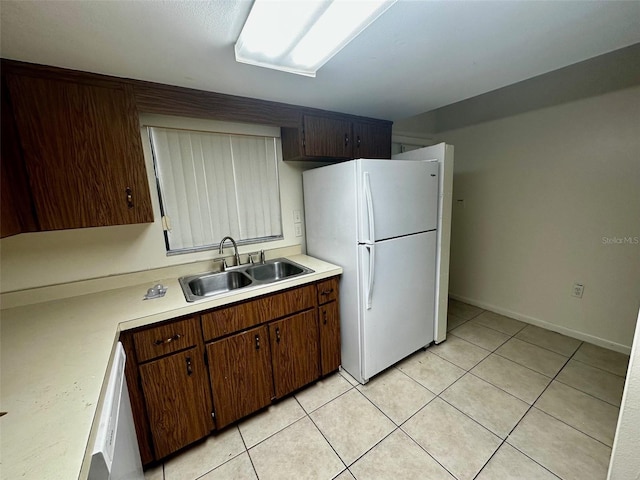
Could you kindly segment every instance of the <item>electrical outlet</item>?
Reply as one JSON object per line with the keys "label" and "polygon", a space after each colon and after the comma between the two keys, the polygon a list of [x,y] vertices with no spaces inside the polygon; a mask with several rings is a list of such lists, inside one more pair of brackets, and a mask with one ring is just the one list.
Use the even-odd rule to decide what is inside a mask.
{"label": "electrical outlet", "polygon": [[293,214],[294,223],[301,223],[302,221],[301,210],[295,210],[294,209]]}
{"label": "electrical outlet", "polygon": [[577,283],[576,282],[573,286],[572,292],[572,296],[578,298],[582,298],[584,290],[584,285]]}
{"label": "electrical outlet", "polygon": [[301,237],[302,235],[302,227],[301,223],[297,223],[294,225],[295,235],[297,237]]}

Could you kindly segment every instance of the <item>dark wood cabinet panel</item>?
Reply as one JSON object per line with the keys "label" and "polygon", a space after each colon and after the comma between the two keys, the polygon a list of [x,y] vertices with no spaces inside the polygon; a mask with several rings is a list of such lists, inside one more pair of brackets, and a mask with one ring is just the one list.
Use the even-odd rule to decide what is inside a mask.
{"label": "dark wood cabinet panel", "polygon": [[390,124],[378,123],[353,122],[353,158],[386,159],[391,159],[391,154],[392,128]]}
{"label": "dark wood cabinet panel", "polygon": [[208,356],[213,403],[217,428],[221,428],[271,403],[273,395],[273,385],[269,339],[267,327],[263,326],[210,343],[206,346]]}
{"label": "dark wood cabinet panel", "polygon": [[7,74],[6,78],[28,174],[30,188],[41,229],[48,230],[152,222],[153,216],[137,118],[131,87],[123,83],[84,83],[25,75]]}
{"label": "dark wood cabinet panel", "polygon": [[318,116],[304,115],[303,120],[303,146],[304,154],[309,157],[326,157],[347,159],[351,158],[352,150],[352,130],[350,121]]}
{"label": "dark wood cabinet panel", "polygon": [[275,393],[276,398],[280,398],[319,378],[319,352],[317,314],[316,309],[308,312],[301,313],[269,324],[269,335],[271,344],[272,362]]}
{"label": "dark wood cabinet panel", "polygon": [[303,115],[300,127],[282,127],[281,134],[284,160],[299,160],[338,161],[356,158],[391,158],[391,142],[392,122],[336,114],[331,116]]}
{"label": "dark wood cabinet panel", "polygon": [[318,304],[323,304],[338,299],[338,291],[339,285],[337,276],[329,279],[317,283]]}
{"label": "dark wood cabinet panel", "polygon": [[341,363],[340,327],[338,301],[333,301],[318,307],[318,316],[320,343],[320,354],[321,374],[324,376],[338,369]]}
{"label": "dark wood cabinet panel", "polygon": [[175,354],[141,365],[139,369],[144,396],[151,429],[156,457],[162,458],[207,435],[213,428],[212,410],[203,352],[200,347],[195,347],[183,352]]}
{"label": "dark wood cabinet panel", "polygon": [[196,317],[174,322],[138,332],[133,334],[133,338],[136,350],[137,357],[139,362],[143,362],[196,345],[200,342],[201,333],[198,318]]}
{"label": "dark wood cabinet panel", "polygon": [[38,227],[21,150],[16,126],[4,79],[2,77],[1,100],[1,131],[0,178],[1,182],[0,189],[1,196],[0,211],[0,238],[2,238],[24,232],[36,231]]}
{"label": "dark wood cabinet panel", "polygon": [[300,311],[314,307],[316,303],[314,285],[309,285],[267,296],[248,302],[233,306],[224,308],[202,315],[202,325],[205,341],[209,341],[250,327]]}

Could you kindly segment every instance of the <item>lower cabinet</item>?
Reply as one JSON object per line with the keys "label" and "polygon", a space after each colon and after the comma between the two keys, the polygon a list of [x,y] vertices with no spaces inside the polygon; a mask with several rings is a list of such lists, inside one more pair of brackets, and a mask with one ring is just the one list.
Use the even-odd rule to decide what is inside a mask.
{"label": "lower cabinet", "polygon": [[340,364],[340,346],[338,296],[338,277],[321,281],[204,312],[200,314],[122,333],[121,338],[127,354],[127,377],[138,440],[144,465],[159,460],[206,436],[214,429],[221,429],[337,369]]}
{"label": "lower cabinet", "polygon": [[139,366],[140,378],[154,445],[156,458],[161,458],[209,434],[213,427],[211,403],[207,383],[207,374],[202,350],[199,346],[146,363]]}
{"label": "lower cabinet", "polygon": [[270,347],[267,327],[263,326],[210,343],[206,347],[210,370],[210,377],[217,428],[221,428],[271,403],[273,396],[273,386]]}
{"label": "lower cabinet", "polygon": [[312,310],[269,323],[269,335],[271,344],[273,375],[276,398],[280,398],[315,380],[320,376],[319,360],[318,329],[316,315],[316,310]]}

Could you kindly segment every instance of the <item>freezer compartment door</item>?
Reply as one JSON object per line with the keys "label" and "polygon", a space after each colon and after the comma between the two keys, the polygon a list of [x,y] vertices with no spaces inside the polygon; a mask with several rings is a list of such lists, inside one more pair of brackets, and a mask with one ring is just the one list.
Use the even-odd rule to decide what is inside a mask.
{"label": "freezer compartment door", "polygon": [[362,356],[362,377],[366,380],[419,349],[426,346],[434,340],[435,272],[436,232],[427,232],[379,242],[371,245],[359,245],[359,253],[361,314]]}
{"label": "freezer compartment door", "polygon": [[358,239],[359,243],[372,243],[378,241],[436,229],[437,225],[438,192],[439,184],[437,163],[416,161],[364,160],[357,160],[358,170],[359,226]]}

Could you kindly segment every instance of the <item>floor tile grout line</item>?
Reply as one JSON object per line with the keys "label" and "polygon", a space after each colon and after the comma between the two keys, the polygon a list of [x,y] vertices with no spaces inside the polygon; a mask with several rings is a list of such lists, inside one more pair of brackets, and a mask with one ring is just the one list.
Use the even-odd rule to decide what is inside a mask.
{"label": "floor tile grout line", "polygon": [[416,440],[406,431],[400,426],[397,428],[404,434],[415,444],[422,450],[439,465],[446,471],[455,479],[459,478],[437,459],[424,447]]}
{"label": "floor tile grout line", "polygon": [[[527,401],[523,399],[499,386],[486,379],[483,378],[471,371],[468,372],[468,373],[478,379],[487,383],[501,391],[522,402],[530,406],[534,404]],[[548,386],[552,382],[550,382],[544,387],[543,392]],[[540,397],[536,397],[536,401],[537,399]],[[550,377],[545,377],[548,378]]]}
{"label": "floor tile grout line", "polygon": [[538,461],[529,455],[525,452],[521,450],[516,446],[508,442],[508,436],[503,443],[506,444],[513,448],[520,453],[529,459],[560,480],[564,480],[560,476]]}
{"label": "floor tile grout line", "polygon": [[[576,340],[580,342],[580,345],[569,355],[564,354],[557,351],[544,346],[522,338],[517,336],[517,334],[512,337],[521,341],[538,347],[566,358],[571,358],[576,352],[579,348],[584,342],[565,335],[564,336],[573,340]],[[536,327],[536,325],[528,324],[528,326],[532,326]],[[547,331],[554,333],[558,333],[550,330]],[[536,328],[542,328],[541,326]],[[559,334],[557,335],[561,335],[563,334]]]}
{"label": "floor tile grout line", "polygon": [[[320,427],[316,423],[313,418],[309,414],[309,417],[314,426],[319,432],[342,463],[348,471],[350,465],[353,465],[359,458],[367,453],[369,449],[355,460],[349,464],[342,458],[328,438],[326,436]],[[392,430],[391,434],[394,431]],[[378,442],[377,441],[376,446]]]}
{"label": "floor tile grout line", "polygon": [[[537,373],[544,376],[548,378],[554,378],[549,375],[544,373],[520,362],[515,360],[495,351],[494,354],[502,358],[528,369],[535,373]],[[566,364],[566,360],[561,368],[562,369]],[[559,370],[553,375],[557,375],[557,374],[561,370]]]}
{"label": "floor tile grout line", "polygon": [[[484,324],[477,321],[473,323],[473,325],[482,326],[486,328],[490,329],[496,332],[511,336],[509,337],[512,337],[516,335],[525,328],[528,324],[519,321],[503,315],[506,318],[517,322],[524,323],[524,326],[520,327],[515,333],[511,333],[503,331],[489,325]],[[480,317],[478,316],[468,321],[476,320]],[[496,312],[492,312],[490,313],[494,313]]]}
{"label": "floor tile grout line", "polygon": [[555,379],[553,380],[561,384],[574,389],[593,398],[601,401],[609,405],[619,409],[622,407],[619,405],[614,404],[607,400],[601,398],[589,392],[587,392],[575,386],[569,384],[561,380]]}
{"label": "floor tile grout line", "polygon": [[572,358],[573,360],[574,361],[591,367],[604,372],[609,373],[618,377],[622,378],[626,380],[626,374],[624,375],[620,375],[618,374],[594,365],[584,361],[578,359]]}
{"label": "floor tile grout line", "polygon": [[240,421],[236,426],[237,429],[242,441],[245,448],[245,452],[246,452],[255,474],[257,479],[259,480],[259,476],[252,457],[250,453],[243,435],[242,434],[242,433],[239,425]]}

